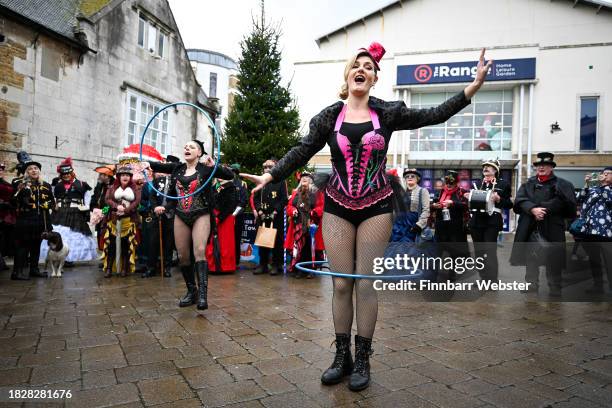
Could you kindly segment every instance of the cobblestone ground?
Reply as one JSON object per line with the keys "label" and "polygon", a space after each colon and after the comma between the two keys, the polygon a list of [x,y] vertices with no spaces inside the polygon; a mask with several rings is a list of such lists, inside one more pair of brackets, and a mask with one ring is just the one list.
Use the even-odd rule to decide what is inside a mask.
{"label": "cobblestone ground", "polygon": [[[120,406],[198,407],[202,406],[271,407],[523,407],[589,408],[612,406],[612,328],[610,303],[548,303],[526,298],[507,302],[496,302],[497,293],[489,293],[472,301],[444,303],[382,297],[372,360],[372,385],[359,394],[348,390],[345,383],[330,387],[321,386],[319,376],[332,360],[331,279],[296,280],[280,276],[254,276],[249,272],[210,278],[210,309],[201,313],[192,308],[180,309],[175,305],[185,289],[178,272],[170,279],[138,277],[103,279],[96,266],[81,266],[66,270],[64,279],[38,279],[25,282],[10,281],[5,271],[0,277],[0,384],[5,398],[8,390],[31,386],[72,390],[72,398],[63,402],[46,402],[50,406],[89,407]],[[43,406],[26,401],[23,406]]]}

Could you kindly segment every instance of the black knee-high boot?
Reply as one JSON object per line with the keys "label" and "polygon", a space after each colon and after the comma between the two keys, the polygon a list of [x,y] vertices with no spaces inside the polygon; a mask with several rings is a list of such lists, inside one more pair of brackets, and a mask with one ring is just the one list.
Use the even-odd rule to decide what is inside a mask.
{"label": "black knee-high boot", "polygon": [[326,385],[331,385],[339,383],[342,379],[342,378],[352,373],[353,367],[353,361],[350,348],[351,344],[350,334],[340,334],[336,333],[336,354],[332,365],[325,371],[321,377],[321,382]]}
{"label": "black knee-high boot", "polygon": [[208,278],[208,265],[207,261],[197,261],[195,264],[195,270],[197,274],[199,282],[198,298],[197,309],[204,310],[208,308],[207,298]]}
{"label": "black knee-high boot", "polygon": [[357,335],[355,337],[355,363],[354,368],[349,380],[349,389],[353,391],[359,391],[368,387],[370,380],[370,367],[369,358],[373,351],[371,347],[372,339],[365,338]]}
{"label": "black knee-high boot", "polygon": [[187,291],[185,295],[179,302],[179,307],[185,307],[190,306],[196,303],[197,299],[197,288],[195,279],[194,268],[190,265],[181,265],[180,268],[182,274],[187,288]]}

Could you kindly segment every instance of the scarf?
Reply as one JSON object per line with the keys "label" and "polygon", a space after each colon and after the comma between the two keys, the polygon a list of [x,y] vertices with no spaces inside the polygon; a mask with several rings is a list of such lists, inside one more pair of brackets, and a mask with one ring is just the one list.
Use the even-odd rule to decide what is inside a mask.
{"label": "scarf", "polygon": [[447,200],[452,199],[452,195],[459,190],[459,186],[457,184],[456,186],[450,189],[446,186],[445,186],[443,190],[439,201],[442,203]]}

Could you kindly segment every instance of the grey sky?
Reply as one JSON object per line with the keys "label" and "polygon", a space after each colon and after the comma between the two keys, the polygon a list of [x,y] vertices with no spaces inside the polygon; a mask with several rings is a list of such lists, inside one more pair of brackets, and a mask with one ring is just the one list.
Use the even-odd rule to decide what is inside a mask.
{"label": "grey sky", "polygon": [[[392,0],[346,0],[340,1],[318,0],[303,1],[289,0],[266,0],[265,4],[267,20],[280,24],[283,34],[281,41],[283,52],[282,76],[284,80],[288,80],[293,71],[293,62],[300,60],[306,60],[316,55],[317,49],[315,38],[390,3]],[[252,14],[259,15],[259,0],[169,0],[173,12],[185,44],[189,48],[201,48],[221,52],[237,60],[240,54],[239,41],[250,32]]]}

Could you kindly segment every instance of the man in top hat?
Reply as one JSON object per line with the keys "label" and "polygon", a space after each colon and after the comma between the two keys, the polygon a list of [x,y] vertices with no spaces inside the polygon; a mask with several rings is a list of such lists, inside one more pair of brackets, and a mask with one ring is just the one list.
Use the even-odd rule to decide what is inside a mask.
{"label": "man in top hat", "polygon": [[[467,243],[467,236],[464,224],[467,208],[467,202],[463,191],[458,185],[458,172],[453,170],[448,170],[445,175],[444,179],[445,183],[443,190],[441,191],[439,201],[430,206],[435,210],[435,239],[439,244],[440,252],[446,252],[452,257],[464,257],[469,255],[469,249]],[[453,281],[456,277],[454,271],[450,271],[449,276]]]}
{"label": "man in top hat", "polygon": [[[561,296],[562,277],[561,272],[565,267],[565,219],[575,217],[576,211],[576,200],[572,183],[555,175],[553,170],[556,165],[554,161],[554,154],[547,152],[537,153],[537,159],[533,164],[537,173],[521,185],[515,199],[514,210],[519,216],[514,242],[523,244],[513,245],[510,261],[512,265],[526,265],[525,281],[530,284],[526,291],[537,292],[539,285],[539,266],[545,264],[550,296]],[[541,245],[541,239],[548,241],[549,245]]]}
{"label": "man in top hat", "polygon": [[[173,232],[174,218],[174,209],[171,204],[171,200],[164,196],[165,195],[172,195],[169,191],[171,180],[170,174],[158,172],[153,173],[153,187],[164,195],[161,195],[152,189],[149,192],[149,199],[153,210],[151,214],[152,221],[149,236],[144,238],[149,238],[149,249],[147,269],[142,276],[146,278],[159,274],[158,263],[160,268],[163,266],[163,273],[165,277],[171,277],[172,261],[172,257],[174,249],[174,236]],[[180,159],[172,155],[167,155],[166,159],[166,163],[180,163]],[[160,225],[161,229],[162,243],[160,249]],[[162,266],[160,254],[163,254],[163,264]],[[148,184],[145,188],[149,188]]]}
{"label": "man in top hat", "polygon": [[42,233],[53,230],[49,212],[54,206],[55,201],[50,183],[43,181],[41,175],[41,164],[33,160],[27,152],[21,150],[17,155],[19,168],[23,170],[23,177],[19,177],[13,180],[13,186],[16,192],[14,196],[14,204],[17,210],[17,218],[15,228],[15,241],[16,249],[13,272],[11,276],[12,280],[28,280],[31,276],[38,277],[47,277],[46,273],[41,273],[38,267]]}
{"label": "man in top hat", "polygon": [[235,163],[230,166],[235,175],[233,181],[237,194],[238,202],[233,214],[235,218],[235,225],[234,230],[236,261],[236,269],[239,268],[241,250],[240,249],[242,234],[244,223],[244,208],[246,208],[248,199],[248,188],[246,182],[242,180],[239,176],[241,170],[241,166],[239,163]]}
{"label": "man in top hat", "polygon": [[493,213],[469,210],[471,217],[469,223],[470,231],[474,245],[476,257],[485,257],[485,268],[480,271],[480,275],[483,280],[497,281],[498,277],[497,240],[499,233],[503,228],[503,224],[502,209],[511,209],[513,205],[511,198],[511,189],[510,184],[499,178],[500,166],[498,159],[486,160],[482,162],[482,171],[483,177],[476,190],[492,191],[491,195],[491,199],[494,203]]}

